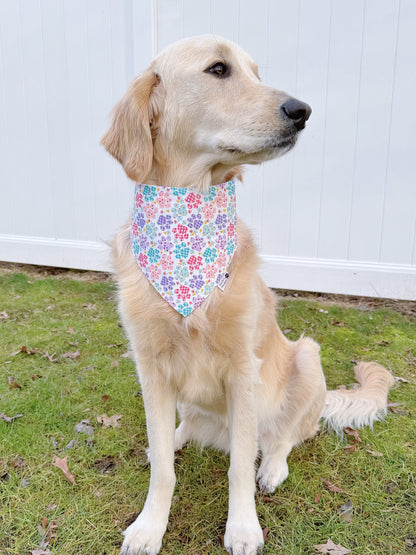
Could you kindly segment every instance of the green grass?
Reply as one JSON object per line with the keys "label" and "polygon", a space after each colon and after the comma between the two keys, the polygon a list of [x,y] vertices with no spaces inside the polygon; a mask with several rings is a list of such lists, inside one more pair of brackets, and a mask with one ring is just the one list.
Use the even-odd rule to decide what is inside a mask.
{"label": "green grass", "polygon": [[[143,406],[131,359],[122,356],[129,350],[115,307],[115,287],[110,281],[85,281],[19,273],[6,273],[0,277],[0,413],[23,416],[10,423],[0,419],[0,554],[27,554],[40,545],[42,525],[53,529],[48,548],[55,554],[111,555],[118,553],[122,538],[120,533],[141,509],[147,492],[149,471],[145,456],[146,436]],[[416,411],[416,323],[411,317],[380,304],[356,307],[321,300],[283,297],[277,319],[289,338],[296,339],[303,331],[321,343],[322,360],[329,388],[353,382],[353,360],[375,360],[410,382],[396,385],[389,398],[405,405],[405,414],[390,414],[384,422],[359,432],[362,440],[357,451],[347,454],[343,448],[348,441],[324,432],[294,450],[289,457],[290,478],[272,495],[256,494],[260,524],[269,529],[263,554],[314,554],[313,546],[331,539],[358,554],[414,553],[416,541],[416,431],[414,415]],[[213,450],[190,445],[176,457],[177,482],[163,554],[222,554],[220,537],[224,532],[227,514],[227,457]],[[53,464],[53,456],[68,457],[69,471],[76,476],[76,485],[70,484]],[[122,414],[119,428],[103,428],[96,420],[100,414]],[[87,417],[94,428],[94,436],[74,433],[74,426]],[[353,504],[352,522],[345,522],[337,512],[348,499]],[[324,477],[348,493],[332,493],[321,484]],[[12,376],[21,387],[9,389],[8,376]],[[78,359],[60,356],[79,350]],[[78,441],[73,449],[64,448],[74,438]],[[18,352],[24,345],[37,353]],[[383,453],[382,457],[372,456],[367,450]]]}

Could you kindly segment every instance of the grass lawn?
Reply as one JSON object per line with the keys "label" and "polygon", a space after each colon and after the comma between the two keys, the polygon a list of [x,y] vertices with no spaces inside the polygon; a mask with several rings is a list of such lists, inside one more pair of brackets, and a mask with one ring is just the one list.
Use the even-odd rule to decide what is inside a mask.
{"label": "grass lawn", "polygon": [[[142,397],[115,305],[115,285],[108,279],[79,279],[80,273],[53,276],[30,271],[20,272],[0,271],[0,415],[0,487],[0,554],[29,554],[31,549],[63,555],[117,555],[122,541],[121,531],[138,515],[146,496],[150,470],[145,458],[146,436]],[[396,404],[384,422],[359,432],[361,443],[348,436],[341,438],[324,432],[294,450],[289,457],[290,478],[272,495],[257,494],[258,514],[266,535],[264,554],[315,554],[314,545],[326,543],[329,538],[356,554],[416,553],[416,424],[416,304],[338,303],[311,295],[282,297],[277,319],[288,337],[295,340],[303,331],[321,343],[323,365],[329,388],[353,382],[353,360],[375,360],[406,381],[398,381],[389,398]],[[193,445],[185,447],[176,457],[177,482],[168,529],[161,552],[167,554],[223,554],[220,537],[225,529],[228,496],[227,457],[211,449],[200,451]],[[75,478],[75,485],[66,479],[62,470],[53,465],[54,457],[67,458],[69,471]],[[102,415],[122,415],[111,420],[107,428],[96,419]],[[353,509],[340,516],[340,507],[350,503]],[[84,432],[75,432],[74,427],[85,419]],[[343,491],[334,491],[323,478]],[[4,418],[22,415],[10,422]]]}

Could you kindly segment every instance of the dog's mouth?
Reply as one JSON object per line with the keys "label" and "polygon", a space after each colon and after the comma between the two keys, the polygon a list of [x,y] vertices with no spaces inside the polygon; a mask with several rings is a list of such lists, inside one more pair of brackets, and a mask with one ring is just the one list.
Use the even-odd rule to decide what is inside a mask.
{"label": "dog's mouth", "polygon": [[269,156],[272,154],[276,155],[283,154],[295,146],[297,138],[297,132],[286,137],[277,137],[263,143],[260,147],[257,145],[253,145],[253,148],[248,148],[246,147],[242,148],[232,145],[233,146],[220,145],[219,148],[221,151],[230,153],[236,155],[248,155],[253,156],[260,155],[258,156],[265,155]]}

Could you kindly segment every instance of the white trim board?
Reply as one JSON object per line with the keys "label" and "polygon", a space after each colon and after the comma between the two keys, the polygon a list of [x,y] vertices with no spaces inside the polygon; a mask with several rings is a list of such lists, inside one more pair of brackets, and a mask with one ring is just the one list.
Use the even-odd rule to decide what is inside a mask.
{"label": "white trim board", "polygon": [[71,240],[42,237],[11,235],[0,235],[0,260],[10,262],[61,267],[97,271],[111,271],[110,252],[109,244],[102,242]]}
{"label": "white trim board", "polygon": [[387,298],[406,300],[416,300],[416,266],[341,260],[316,259],[273,256],[262,255],[261,274],[268,286],[276,288],[363,296]]}
{"label": "white trim board", "polygon": [[[411,300],[416,300],[416,266],[372,263],[355,261],[286,257],[262,255],[261,273],[268,286],[283,289],[298,290]],[[0,234],[0,260],[4,261],[99,271],[112,272],[109,246],[104,242],[80,241],[39,237]]]}

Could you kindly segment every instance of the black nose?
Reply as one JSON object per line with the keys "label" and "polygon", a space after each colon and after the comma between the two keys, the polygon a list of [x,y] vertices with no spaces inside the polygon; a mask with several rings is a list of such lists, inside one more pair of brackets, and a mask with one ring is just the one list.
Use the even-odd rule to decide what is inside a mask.
{"label": "black nose", "polygon": [[294,98],[290,98],[281,106],[281,110],[285,113],[286,116],[292,120],[296,128],[300,130],[304,128],[306,122],[310,116],[312,111],[309,105]]}

